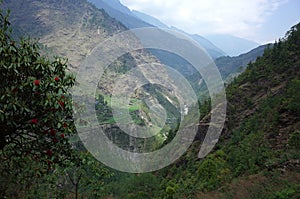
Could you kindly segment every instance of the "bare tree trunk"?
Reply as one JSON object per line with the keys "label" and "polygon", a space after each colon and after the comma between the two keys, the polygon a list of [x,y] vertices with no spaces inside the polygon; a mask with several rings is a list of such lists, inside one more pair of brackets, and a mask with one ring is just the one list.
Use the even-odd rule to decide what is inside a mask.
{"label": "bare tree trunk", "polygon": [[78,183],[76,183],[75,186],[75,198],[78,199]]}

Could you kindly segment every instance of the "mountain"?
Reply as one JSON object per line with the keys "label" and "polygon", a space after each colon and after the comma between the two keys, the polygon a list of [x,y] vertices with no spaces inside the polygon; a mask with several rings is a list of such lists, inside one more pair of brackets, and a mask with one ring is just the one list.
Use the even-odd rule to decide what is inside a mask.
{"label": "mountain", "polygon": [[288,31],[288,37],[273,45],[265,48],[264,54],[253,63],[226,88],[227,102],[228,106],[227,110],[226,123],[219,141],[212,152],[207,157],[200,159],[196,158],[207,129],[210,124],[210,106],[208,101],[200,105],[202,115],[199,124],[198,136],[184,156],[171,165],[159,171],[152,173],[134,175],[121,173],[116,173],[118,177],[104,187],[104,196],[116,198],[167,198],[209,198],[213,199],[238,198],[255,198],[259,199],[272,198],[300,198],[300,157],[299,153],[300,127],[300,91],[300,23]]}
{"label": "mountain", "polygon": [[[299,99],[300,93],[300,23],[290,29],[285,38],[272,46],[265,48],[264,54],[248,66],[246,70],[239,76],[226,88],[227,102],[227,120],[218,143],[212,153],[205,158],[198,160],[193,159],[198,151],[203,139],[203,132],[206,132],[210,119],[210,113],[202,117],[199,126],[199,140],[194,141],[194,146],[190,148],[186,156],[173,165],[166,169],[166,178],[179,183],[190,185],[197,193],[187,191],[182,195],[184,188],[178,188],[173,198],[183,198],[191,195],[196,198],[299,198],[300,170],[299,142],[300,138],[300,103]],[[210,106],[204,103],[201,108]]]}
{"label": "mountain", "polygon": [[226,82],[231,81],[233,77],[241,73],[246,69],[247,65],[251,62],[255,62],[257,58],[263,55],[265,49],[272,46],[271,44],[267,45],[263,45],[256,48],[248,52],[235,57],[225,56],[220,57],[215,60],[215,63],[219,70],[222,76]]}
{"label": "mountain", "polygon": [[213,59],[225,55],[225,54],[222,50],[217,47],[212,43],[203,37],[202,37],[198,35],[192,35],[185,32],[174,27],[169,28],[166,24],[163,23],[159,20],[154,17],[138,11],[130,11],[127,7],[123,5],[117,0],[112,1],[106,0],[88,0],[97,6],[99,8],[101,8],[108,12],[110,16],[111,16],[118,20],[125,25],[128,29],[135,28],[151,27],[155,26],[156,27],[169,29],[178,31],[190,37],[191,37],[200,44],[200,46],[204,48]]}
{"label": "mountain", "polygon": [[152,26],[168,29],[172,29],[180,32],[192,38],[200,44],[208,53],[213,59],[226,55],[233,56],[237,56],[244,53],[248,52],[253,49],[259,46],[259,44],[245,39],[236,37],[229,35],[211,35],[204,37],[197,34],[190,34],[186,32],[175,27],[170,27],[162,22],[158,19],[154,17],[139,11],[135,10],[131,11],[125,6],[120,3],[119,0],[110,1],[108,0],[88,0],[95,4],[98,8],[102,8],[107,11],[110,15],[123,23],[126,27],[131,28],[136,28]]}
{"label": "mountain", "polygon": [[144,21],[155,26],[156,27],[162,28],[166,28],[166,29],[170,27],[168,26],[156,18],[139,11],[133,10],[132,11],[132,12],[135,16]]}
{"label": "mountain", "polygon": [[[150,79],[158,70],[155,65],[150,64],[137,71],[135,83],[132,80],[130,70],[140,64],[151,63],[160,63],[158,59],[145,50],[140,50],[127,53],[118,58],[104,70],[104,74],[99,78],[95,72],[93,75],[83,76],[79,73],[76,78],[81,80],[78,84],[84,92],[85,100],[84,104],[93,104],[96,100],[100,102],[97,107],[97,117],[100,124],[107,137],[111,139],[116,145],[126,150],[135,152],[140,151],[150,151],[154,148],[162,144],[169,130],[177,127],[177,123],[169,123],[163,126],[158,127],[159,123],[154,123],[151,119],[159,120],[161,116],[157,114],[153,115],[151,111],[151,104],[163,104],[168,107],[165,113],[169,120],[180,117],[180,113],[178,107],[177,99],[172,93],[171,89],[149,83],[157,80]],[[20,34],[40,39],[37,41],[42,45],[41,53],[49,54],[49,58],[55,55],[67,58],[69,68],[73,73],[90,70],[90,66],[86,64],[89,60],[84,59],[93,52],[94,48],[102,42],[107,40],[111,35],[128,30],[125,26],[108,15],[103,9],[99,9],[85,0],[72,0],[62,1],[46,0],[42,1],[34,0],[23,0],[18,2],[10,1],[5,1],[1,8],[11,10],[11,19],[13,28]],[[113,90],[117,93],[121,90],[129,90],[135,87],[136,82],[147,82],[145,86],[138,87],[130,96],[131,102],[129,115],[124,118],[132,118],[132,122],[142,125],[148,124],[162,130],[157,135],[145,140],[141,138],[133,137],[128,134],[123,132],[117,124],[113,116],[111,106],[107,106],[107,102],[111,102]],[[169,86],[175,90],[178,86],[167,69],[160,67],[158,79],[167,82]],[[78,125],[87,125],[87,118],[92,117],[88,111],[74,117]],[[130,44],[131,40],[127,41],[116,39],[114,44],[106,47],[106,50],[115,50],[115,48]],[[90,86],[83,87],[92,82],[99,86],[96,88],[97,96],[92,95],[96,90],[91,90]],[[128,81],[120,86],[116,86],[117,79],[128,78]],[[73,93],[73,102],[78,104],[83,102],[74,100],[78,97]],[[125,107],[121,110],[128,110],[123,103],[117,107],[120,108]],[[113,56],[113,54],[109,54],[105,57]],[[145,101],[145,96],[147,96],[147,104]],[[105,102],[101,99],[105,98]]]}
{"label": "mountain", "polygon": [[230,35],[208,35],[204,37],[207,38],[209,40],[219,48],[223,50],[227,55],[232,56],[237,56],[243,53],[245,53],[259,46],[259,44],[255,42],[245,39],[237,37]]}
{"label": "mountain", "polygon": [[90,0],[90,2],[95,3],[93,4],[99,3],[100,6],[100,3],[105,4],[106,4],[112,8],[114,8],[114,9],[119,11],[125,14],[132,16],[134,16],[130,10],[130,9],[125,6],[122,4],[121,4],[119,0]]}
{"label": "mountain", "polygon": [[212,42],[205,38],[197,34],[187,34],[197,42],[199,43],[201,47],[203,47],[212,58],[215,59],[222,56],[226,55],[225,52],[212,43]]}
{"label": "mountain", "polygon": [[181,33],[191,38],[197,42],[200,46],[201,47],[205,49],[207,53],[211,56],[212,59],[215,59],[219,57],[227,55],[221,49],[216,46],[210,41],[203,37],[197,34],[191,34],[187,33],[184,31],[173,26],[170,29]]}
{"label": "mountain", "polygon": [[119,1],[120,0],[112,0],[114,1],[108,0],[89,0],[89,2],[93,3],[96,7],[100,9],[104,9],[109,15],[119,21],[123,24],[128,28],[130,29],[134,28],[151,27],[153,26],[143,21],[135,16],[128,8],[122,5]]}
{"label": "mountain", "polygon": [[156,18],[146,14],[145,13],[133,10],[132,12],[138,17],[144,21],[155,26],[160,28],[174,30],[186,35],[189,37],[190,37],[200,44],[200,46],[204,48],[210,56],[214,59],[218,57],[224,56],[225,54],[222,50],[217,47],[211,42],[205,38],[201,36],[196,34],[192,34],[186,33],[186,32],[175,27],[170,27],[165,24]]}
{"label": "mountain", "polygon": [[222,50],[217,47],[211,42],[205,38],[199,35],[195,34],[190,34],[183,31],[175,27],[170,27],[162,22],[158,19],[156,18],[139,11],[133,10],[132,13],[142,20],[157,27],[164,29],[169,29],[177,31],[186,35],[190,37],[200,44],[200,46],[204,48],[213,59],[220,57],[225,55],[225,54]]}
{"label": "mountain", "polygon": [[119,22],[112,18],[103,10],[98,9],[84,0],[72,1],[59,1],[47,0],[43,1],[29,0],[23,0],[15,2],[12,0],[5,0],[2,6],[3,9],[10,9],[11,11],[10,17],[12,25],[16,31],[18,35],[27,36],[38,39],[39,43],[47,45],[48,50],[53,52],[58,55],[69,59],[69,64],[71,69],[75,69],[78,68],[85,57],[96,45],[113,33],[126,30],[126,27]]}
{"label": "mountain", "polygon": [[[1,164],[0,186],[2,198],[102,198],[240,198],[275,199],[288,198],[295,199],[300,198],[300,119],[300,23],[289,30],[285,37],[273,45],[260,47],[241,56],[220,58],[222,66],[227,75],[226,68],[243,64],[252,59],[263,51],[265,52],[251,64],[226,87],[227,103],[227,110],[226,121],[220,139],[209,156],[199,159],[197,155],[208,127],[214,128],[214,123],[210,123],[211,111],[210,100],[204,100],[200,105],[200,116],[198,126],[198,134],[193,143],[183,156],[164,169],[150,173],[140,174],[130,174],[107,168],[98,162],[94,164],[93,157],[83,159],[79,162],[70,162],[69,168],[63,168],[58,165],[51,169],[51,160],[56,158],[55,154],[47,159],[48,169],[40,172],[38,167],[39,156],[32,158],[23,157],[14,161],[13,157],[8,161],[9,169],[4,170],[5,166]],[[17,34],[24,34],[40,38],[39,42],[47,46],[56,54],[68,57],[72,68],[77,69],[88,53],[99,43],[115,33],[127,30],[123,25],[108,15],[104,10],[100,10],[83,0],[66,0],[62,1],[48,0],[25,0],[19,1],[5,0],[0,9],[10,8],[13,27],[18,29]],[[158,60],[150,54],[145,52],[140,54],[134,53],[125,55],[112,64],[110,69],[112,73],[107,75],[104,84],[109,91],[113,85],[111,79],[125,73],[139,63],[150,63]],[[153,143],[141,139],[137,140],[121,135],[112,121],[105,120],[106,130],[110,131],[111,140],[122,146],[126,142],[131,143],[130,147],[124,149],[138,153],[140,149],[137,145],[151,148]],[[147,104],[139,104],[140,98],[144,93],[137,90],[129,108],[121,107],[129,111],[135,122],[142,125],[150,121],[140,119],[147,116]],[[109,95],[99,96],[96,101],[92,97],[98,117],[111,117],[106,119],[112,119],[108,109]],[[156,89],[148,88],[150,94],[157,97],[160,104],[175,107],[171,101],[178,101],[174,95],[167,95],[163,88]],[[171,128],[161,139],[172,139],[177,129]],[[41,140],[45,137],[41,125]],[[146,69],[141,74],[141,78],[145,77]],[[226,66],[227,60],[233,64]],[[127,83],[121,86],[131,87]],[[11,93],[10,88],[4,92]],[[1,159],[5,157],[1,151]],[[186,117],[193,117],[192,113]],[[186,74],[191,74],[187,69]],[[37,95],[38,92],[29,94]],[[162,70],[161,75],[165,75]],[[137,107],[142,107],[142,111]]]}

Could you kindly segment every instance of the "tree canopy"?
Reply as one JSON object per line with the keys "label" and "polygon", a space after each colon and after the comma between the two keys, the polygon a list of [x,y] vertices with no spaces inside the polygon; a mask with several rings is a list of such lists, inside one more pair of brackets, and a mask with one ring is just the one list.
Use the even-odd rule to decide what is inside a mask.
{"label": "tree canopy", "polygon": [[71,97],[68,90],[74,85],[75,79],[67,70],[66,60],[56,57],[51,60],[40,54],[38,43],[26,38],[17,40],[13,38],[8,17],[9,13],[5,14],[1,11],[0,14],[0,77],[1,81],[0,88],[0,127],[1,131],[0,136],[0,150],[1,154],[5,160],[9,160],[13,157],[27,156],[44,163],[49,166],[53,163],[62,163],[71,157],[72,151],[67,138],[72,135],[75,131],[72,119],[72,110]]}

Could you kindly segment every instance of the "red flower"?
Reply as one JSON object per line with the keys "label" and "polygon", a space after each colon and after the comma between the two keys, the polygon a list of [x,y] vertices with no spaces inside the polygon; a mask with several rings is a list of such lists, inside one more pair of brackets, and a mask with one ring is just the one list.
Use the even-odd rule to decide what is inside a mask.
{"label": "red flower", "polygon": [[56,131],[53,129],[50,130],[50,135],[55,136],[56,135]]}
{"label": "red flower", "polygon": [[61,99],[65,99],[65,96],[63,95],[62,94]]}
{"label": "red flower", "polygon": [[39,121],[35,118],[31,120],[32,125],[33,124],[37,124],[38,122]]}
{"label": "red flower", "polygon": [[56,77],[53,79],[57,82],[60,80],[58,79],[60,78]]}
{"label": "red flower", "polygon": [[40,80],[35,80],[34,83],[37,87],[40,83]]}
{"label": "red flower", "polygon": [[64,123],[63,126],[65,128],[69,127],[68,126],[67,123]]}
{"label": "red flower", "polygon": [[64,102],[60,100],[60,101],[57,102],[59,103],[61,107],[64,107],[65,103]]}
{"label": "red flower", "polygon": [[64,137],[64,134],[61,134],[60,137],[64,139],[65,135]]}
{"label": "red flower", "polygon": [[46,153],[48,156],[52,156],[53,153],[52,150],[51,151],[50,149],[46,151]]}
{"label": "red flower", "polygon": [[53,142],[56,143],[58,142],[58,139],[57,138],[53,138]]}

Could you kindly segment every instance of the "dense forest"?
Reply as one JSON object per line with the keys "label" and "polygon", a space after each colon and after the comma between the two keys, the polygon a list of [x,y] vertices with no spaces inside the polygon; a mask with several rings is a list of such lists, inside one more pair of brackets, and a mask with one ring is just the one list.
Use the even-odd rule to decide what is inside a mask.
{"label": "dense forest", "polygon": [[[97,160],[86,150],[76,134],[72,113],[70,89],[75,83],[75,78],[68,70],[68,62],[60,57],[51,58],[44,56],[39,44],[27,38],[17,39],[13,37],[8,15],[4,12],[0,12],[0,69],[1,73],[0,124],[1,129],[0,142],[0,198],[130,198],[134,199],[157,198],[264,198],[279,199],[300,198],[300,100],[300,24],[293,26],[286,34],[273,45],[264,47],[264,54],[248,64],[247,68],[225,88],[228,102],[226,123],[219,141],[212,152],[204,158],[198,159],[197,154],[203,140],[201,136],[197,136],[188,151],[173,164],[159,171],[141,174],[132,174],[120,172],[107,167]],[[106,96],[98,95],[95,107],[99,121],[106,123],[113,123]],[[210,119],[210,101],[200,101],[199,111],[201,115],[198,132],[204,132]],[[137,124],[144,125],[143,120],[136,114],[137,110],[132,100],[131,114]],[[169,130],[164,144],[171,140],[176,132],[177,125],[173,125]],[[160,103],[164,103],[172,108],[157,89],[151,93],[160,99]]]}

